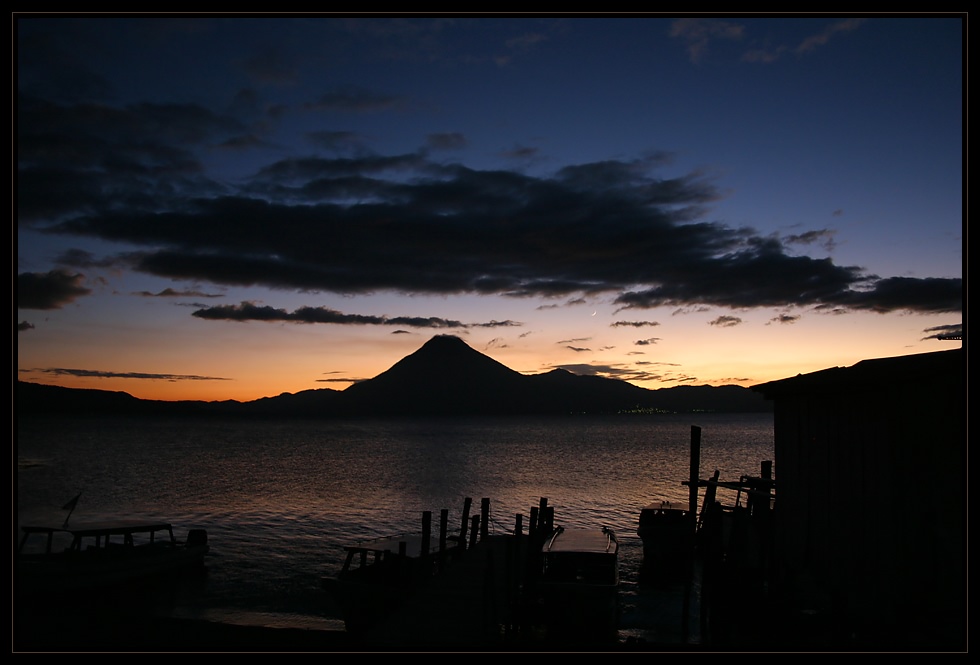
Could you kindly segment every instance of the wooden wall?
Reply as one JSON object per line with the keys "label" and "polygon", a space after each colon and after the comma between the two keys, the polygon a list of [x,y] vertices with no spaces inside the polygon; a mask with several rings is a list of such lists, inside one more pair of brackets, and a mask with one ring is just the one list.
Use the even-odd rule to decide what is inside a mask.
{"label": "wooden wall", "polygon": [[875,360],[755,387],[774,401],[775,461],[777,490],[775,546],[776,585],[794,609],[830,616],[854,631],[942,631],[965,616],[967,487],[964,365],[962,352],[942,352],[914,357]]}

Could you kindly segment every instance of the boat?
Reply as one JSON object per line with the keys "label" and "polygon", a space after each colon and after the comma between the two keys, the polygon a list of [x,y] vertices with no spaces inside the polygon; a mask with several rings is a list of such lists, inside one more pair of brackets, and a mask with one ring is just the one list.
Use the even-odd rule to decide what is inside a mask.
{"label": "boat", "polygon": [[177,539],[172,525],[164,521],[119,519],[115,520],[57,525],[24,525],[15,563],[15,578],[19,597],[26,600],[47,598],[54,594],[70,594],[77,597],[80,592],[96,591],[101,594],[116,589],[133,590],[150,583],[171,579],[171,575],[205,571],[204,557],[210,550],[205,529],[190,529],[183,541]]}
{"label": "boat", "polygon": [[619,584],[620,580],[618,543],[615,533],[607,527],[593,529],[557,527],[541,547],[541,569],[537,585],[542,621],[549,637],[580,640],[615,636],[618,629],[619,609]]}
{"label": "boat", "polygon": [[408,534],[383,537],[345,546],[346,558],[338,575],[322,578],[322,588],[331,595],[340,610],[347,633],[360,634],[376,625],[406,602],[427,580],[437,574],[445,560],[455,552],[459,539],[451,537],[435,542],[421,535]]}
{"label": "boat", "polygon": [[664,581],[683,578],[690,564],[693,552],[696,526],[688,509],[673,507],[669,501],[648,504],[640,512],[637,531],[643,546],[643,562],[641,568],[641,578]]}

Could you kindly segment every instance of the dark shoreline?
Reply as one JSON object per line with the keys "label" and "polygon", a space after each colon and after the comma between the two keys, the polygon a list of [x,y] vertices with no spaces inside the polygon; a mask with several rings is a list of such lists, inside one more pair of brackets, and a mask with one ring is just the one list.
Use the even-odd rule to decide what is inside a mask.
{"label": "dark shoreline", "polygon": [[70,612],[19,613],[13,617],[13,653],[92,652],[100,653],[129,652],[320,652],[354,650],[346,632],[338,631],[248,626],[192,619],[173,618],[105,611],[83,614]]}
{"label": "dark shoreline", "polygon": [[770,617],[763,627],[740,622],[735,639],[712,645],[647,642],[642,640],[597,644],[586,644],[504,641],[490,649],[475,645],[473,649],[452,645],[413,645],[404,649],[389,645],[379,648],[359,642],[343,631],[238,625],[204,620],[155,616],[142,613],[101,610],[82,613],[64,607],[61,611],[17,612],[12,619],[12,653],[258,653],[481,652],[518,653],[527,652],[746,653],[925,653],[962,652],[966,639],[950,624],[950,632],[941,636],[889,632],[859,640],[839,634],[818,620],[801,623]]}

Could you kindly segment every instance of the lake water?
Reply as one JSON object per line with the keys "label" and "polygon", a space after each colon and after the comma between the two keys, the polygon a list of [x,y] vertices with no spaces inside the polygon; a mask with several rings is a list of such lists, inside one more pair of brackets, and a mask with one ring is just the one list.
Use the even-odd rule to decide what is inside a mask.
{"label": "lake water", "polygon": [[758,474],[763,460],[774,460],[772,413],[486,418],[407,419],[384,421],[284,421],[77,419],[23,420],[17,423],[16,515],[19,522],[63,522],[68,513],[61,507],[79,492],[83,493],[71,518],[80,521],[118,517],[153,517],[172,521],[180,538],[191,528],[205,528],[209,535],[208,575],[203,585],[183,591],[171,613],[228,622],[284,627],[343,628],[335,609],[319,586],[321,578],[339,571],[347,544],[375,536],[420,532],[423,511],[431,511],[436,536],[441,509],[449,510],[449,529],[459,529],[465,498],[473,498],[471,515],[479,514],[481,498],[491,499],[491,533],[511,532],[520,513],[526,530],[530,513],[544,497],[555,511],[556,526],[610,526],[619,536],[624,597],[634,593],[643,550],[635,528],[642,507],[665,500],[686,507],[689,489],[681,483],[690,476],[692,425],[701,428],[700,478],[707,478],[718,468],[722,481]]}

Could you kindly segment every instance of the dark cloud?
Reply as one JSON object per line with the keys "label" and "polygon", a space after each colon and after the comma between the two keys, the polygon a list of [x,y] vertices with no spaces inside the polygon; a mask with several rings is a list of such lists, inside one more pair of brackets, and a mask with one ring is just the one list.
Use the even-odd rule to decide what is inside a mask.
{"label": "dark cloud", "polygon": [[400,106],[404,100],[400,97],[358,87],[351,86],[330,91],[323,94],[315,101],[305,105],[308,110],[329,111],[358,112],[385,110]]}
{"label": "dark cloud", "polygon": [[509,346],[504,339],[498,337],[491,339],[484,347],[485,352],[490,349],[500,349],[509,348]]}
{"label": "dark cloud", "polygon": [[774,317],[767,322],[767,326],[769,323],[790,324],[795,323],[800,320],[801,316],[797,315],[781,314],[780,316]]}
{"label": "dark cloud", "polygon": [[[797,46],[790,46],[786,44],[768,45],[763,48],[751,48],[743,53],[741,60],[745,62],[769,64],[778,60],[784,55],[790,53],[800,56],[807,54],[825,45],[837,35],[855,30],[868,19],[860,18],[849,18],[832,23],[819,32],[805,38]],[[676,34],[671,36],[686,36],[690,44],[689,50],[693,61],[697,62],[704,53],[709,39],[717,36],[703,30],[699,32],[690,30],[686,33]]]}
{"label": "dark cloud", "polygon": [[848,18],[835,22],[818,33],[810,36],[803,40],[793,51],[798,54],[804,54],[814,50],[825,45],[834,37],[842,33],[853,31],[862,25],[868,19],[864,18]]}
{"label": "dark cloud", "polygon": [[673,22],[670,31],[670,37],[681,39],[686,43],[690,60],[695,64],[700,62],[706,57],[709,45],[712,41],[720,39],[729,40],[739,40],[743,38],[745,30],[743,25],[729,21],[707,18],[683,18]]}
{"label": "dark cloud", "polygon": [[949,324],[940,326],[930,327],[923,332],[930,333],[921,339],[927,339],[950,340],[957,340],[962,339],[963,333],[963,326],[961,322],[957,324]]}
{"label": "dark cloud", "polygon": [[117,260],[110,258],[99,258],[90,252],[76,248],[64,251],[55,258],[55,263],[61,265],[79,269],[102,268],[112,268],[117,266]]}
{"label": "dark cloud", "polygon": [[654,321],[618,321],[610,324],[610,327],[636,327],[659,326],[661,323]]}
{"label": "dark cloud", "polygon": [[215,148],[232,151],[243,151],[258,147],[268,147],[270,144],[259,136],[248,134],[228,138],[216,146]]}
{"label": "dark cloud", "polygon": [[21,332],[29,330],[33,330],[35,327],[34,325],[25,320],[17,324],[17,332]]}
{"label": "dark cloud", "polygon": [[742,319],[736,316],[724,315],[725,316],[720,316],[710,322],[709,325],[721,327],[733,327],[742,324]]}
{"label": "dark cloud", "polygon": [[429,135],[426,139],[426,143],[429,148],[436,150],[456,150],[464,148],[467,143],[465,136],[457,132],[447,132],[443,133],[434,133]]}
{"label": "dark cloud", "polygon": [[535,158],[539,153],[539,149],[531,146],[515,146],[514,148],[502,152],[502,156],[513,159],[525,160]]}
{"label": "dark cloud", "polygon": [[842,307],[853,310],[864,310],[882,313],[897,311],[909,311],[943,313],[962,311],[963,299],[962,280],[958,278],[925,278],[893,277],[878,280],[865,290],[856,290],[841,294],[833,301],[819,306],[823,308]]}
{"label": "dark cloud", "polygon": [[639,367],[643,365],[653,365],[657,363],[637,363],[633,366],[625,365],[613,365],[596,363],[594,364],[566,364],[552,367],[552,369],[563,369],[577,375],[590,376],[595,376],[618,379],[633,382],[639,382],[656,380],[661,381],[667,381],[676,380],[660,372],[652,371]]}
{"label": "dark cloud", "polygon": [[642,339],[634,341],[634,345],[639,346],[643,346],[656,344],[662,339],[655,337],[653,338]]}
{"label": "dark cloud", "polygon": [[176,290],[171,288],[167,288],[155,293],[147,291],[134,292],[132,295],[143,297],[192,297],[215,298],[225,297],[221,294],[210,294],[194,290]]}
{"label": "dark cloud", "polygon": [[195,311],[192,315],[199,318],[211,320],[253,321],[358,325],[396,325],[417,328],[438,328],[503,327],[520,326],[520,323],[511,321],[497,321],[474,323],[467,323],[435,317],[410,317],[406,316],[390,317],[386,316],[345,314],[336,310],[323,307],[302,307],[290,313],[285,310],[243,302],[238,305],[215,306]]}
{"label": "dark cloud", "polygon": [[365,138],[357,133],[349,131],[319,131],[307,133],[307,139],[315,146],[339,153],[358,152],[365,150]]}
{"label": "dark cloud", "polygon": [[113,378],[174,381],[224,381],[231,380],[226,378],[192,375],[162,374],[131,372],[119,372],[66,368],[35,368],[30,370],[19,370],[23,372],[41,373],[57,376],[69,376],[95,378]]}
{"label": "dark cloud", "polygon": [[337,377],[339,378],[316,379],[315,382],[320,383],[356,383],[367,379],[360,377],[349,377],[345,378]]}
{"label": "dark cloud", "polygon": [[139,104],[123,107],[90,104],[60,105],[19,95],[17,147],[17,213],[19,226],[34,225],[39,228],[54,220],[115,210],[121,212],[158,211],[187,196],[215,195],[223,188],[203,176],[201,164],[191,149],[217,144],[242,135],[244,127],[234,119],[215,114],[199,106],[168,104]]}
{"label": "dark cloud", "polygon": [[[828,241],[833,231],[808,231],[784,240],[704,220],[709,206],[723,194],[701,171],[665,178],[658,173],[672,162],[669,153],[656,153],[634,160],[613,160],[565,167],[550,175],[533,176],[515,171],[474,169],[431,161],[423,152],[395,155],[356,154],[342,158],[303,157],[276,161],[259,168],[248,182],[235,185],[208,180],[196,154],[249,134],[238,121],[193,105],[136,104],[124,107],[56,104],[22,96],[18,101],[18,225],[32,230],[123,243],[136,249],[110,258],[142,272],[167,278],[234,286],[256,286],[295,291],[345,293],[479,294],[570,299],[612,293],[620,310],[662,307],[816,307],[824,310],[962,312],[962,279],[877,278],[860,268],[790,253],[789,244]],[[346,91],[320,99],[334,108],[379,108],[396,100],[363,91]],[[349,134],[320,134],[323,145],[350,138]]]}
{"label": "dark cloud", "polygon": [[115,94],[112,85],[104,78],[82,65],[72,51],[72,45],[49,35],[25,35],[18,33],[18,52],[34,56],[19,59],[17,69],[18,90],[22,94],[69,102],[81,100],[111,100]]}
{"label": "dark cloud", "polygon": [[17,309],[26,309],[47,310],[58,309],[72,302],[78,298],[90,294],[91,290],[83,286],[84,276],[80,274],[72,274],[63,270],[58,269],[45,273],[21,273],[17,279]]}
{"label": "dark cloud", "polygon": [[828,252],[833,251],[836,246],[835,237],[836,231],[827,229],[807,231],[801,234],[791,235],[784,238],[784,242],[791,244],[796,244],[807,245],[818,244]]}

